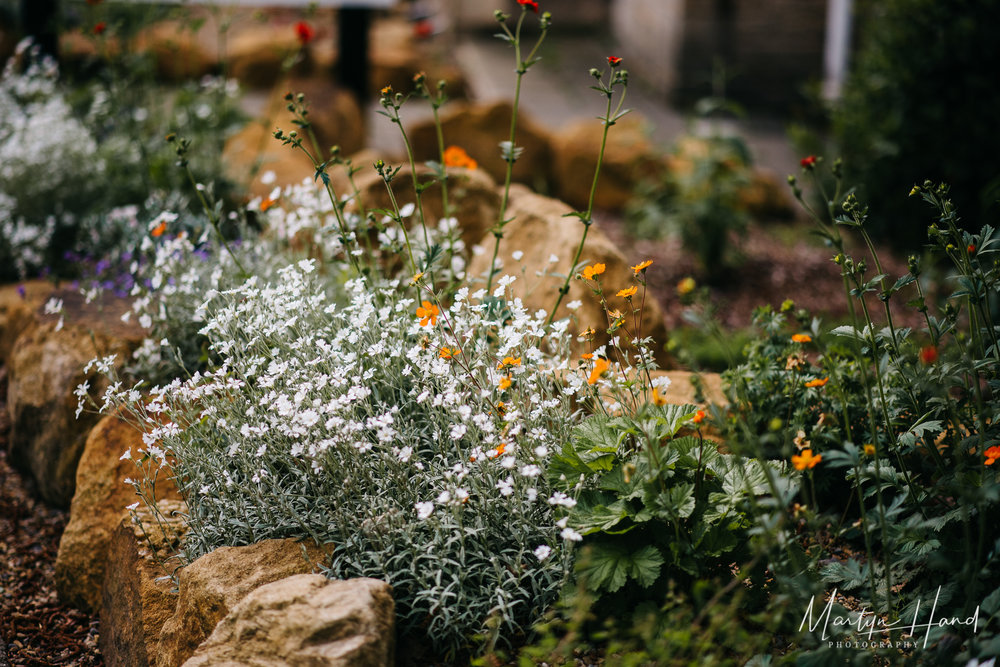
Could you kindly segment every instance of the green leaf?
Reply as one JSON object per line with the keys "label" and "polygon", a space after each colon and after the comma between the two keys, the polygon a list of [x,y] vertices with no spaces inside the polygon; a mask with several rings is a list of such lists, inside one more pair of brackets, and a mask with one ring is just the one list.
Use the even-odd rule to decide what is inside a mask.
{"label": "green leaf", "polygon": [[648,545],[633,551],[627,544],[615,543],[596,543],[591,546],[589,556],[579,559],[577,569],[578,573],[586,582],[589,589],[596,592],[602,590],[613,593],[621,589],[630,577],[646,589],[658,579],[660,569],[664,562],[662,556],[654,546]]}
{"label": "green leaf", "polygon": [[586,535],[601,531],[607,531],[616,526],[624,519],[630,514],[623,500],[618,500],[608,505],[598,504],[587,506],[581,501],[570,513],[570,522],[581,534]]}

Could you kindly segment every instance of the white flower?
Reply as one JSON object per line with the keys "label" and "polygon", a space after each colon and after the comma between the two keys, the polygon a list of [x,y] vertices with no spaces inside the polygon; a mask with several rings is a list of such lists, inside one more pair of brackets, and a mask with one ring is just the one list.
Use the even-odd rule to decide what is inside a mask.
{"label": "white flower", "polygon": [[272,170],[267,170],[261,175],[260,182],[265,185],[270,185],[276,181],[276,173]]}
{"label": "white flower", "polygon": [[423,520],[427,519],[433,512],[434,508],[434,502],[417,502],[414,506],[417,512],[418,519]]}
{"label": "white flower", "polygon": [[566,308],[570,310],[575,310],[579,309],[582,305],[582,301],[578,300],[574,300],[566,304]]}
{"label": "white flower", "polygon": [[582,535],[576,531],[572,529],[567,527],[562,530],[560,534],[561,538],[568,541],[582,541]]}
{"label": "white flower", "polygon": [[520,475],[531,478],[536,477],[541,473],[540,467],[536,465],[525,465],[520,470]]}
{"label": "white flower", "polygon": [[523,258],[524,254],[522,251],[518,250],[512,253],[511,256],[515,261],[519,261]]}
{"label": "white flower", "polygon": [[533,552],[536,557],[539,561],[545,560],[551,553],[551,548],[546,545],[540,545]]}

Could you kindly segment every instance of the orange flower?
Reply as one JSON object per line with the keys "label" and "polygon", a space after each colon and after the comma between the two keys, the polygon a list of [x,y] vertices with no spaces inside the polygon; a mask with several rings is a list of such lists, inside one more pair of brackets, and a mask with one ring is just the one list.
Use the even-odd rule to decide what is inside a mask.
{"label": "orange flower", "polygon": [[646,260],[629,268],[633,269],[634,275],[638,275],[640,272],[644,272],[653,262],[652,260]]}
{"label": "orange flower", "polygon": [[437,318],[440,313],[439,308],[435,305],[424,299],[421,306],[416,309],[416,315],[420,320],[420,326],[436,325]]}
{"label": "orange flower", "polygon": [[496,458],[505,453],[506,449],[506,443],[501,443],[498,447],[491,451],[487,453],[487,456],[492,459],[492,458]]}
{"label": "orange flower", "polygon": [[606,265],[602,263],[597,263],[592,266],[585,267],[582,273],[585,279],[590,280],[594,278],[594,276],[604,273],[606,269]]}
{"label": "orange flower", "polygon": [[585,360],[589,360],[593,359],[594,355],[593,353],[584,353],[580,356]]}
{"label": "orange flower", "polygon": [[456,348],[442,347],[439,352],[439,357],[443,359],[450,360],[460,351]]}
{"label": "orange flower", "polygon": [[452,167],[463,167],[474,170],[478,167],[477,162],[468,155],[465,150],[458,146],[449,146],[444,152],[444,160],[445,166]]}
{"label": "orange flower", "polygon": [[585,337],[590,337],[594,336],[596,332],[592,327],[588,327],[588,328],[581,332],[580,331],[580,336]]}
{"label": "orange flower", "polygon": [[598,358],[595,362],[594,367],[588,379],[588,384],[591,385],[595,384],[602,375],[610,368],[610,364],[606,359]]}
{"label": "orange flower", "polygon": [[819,379],[814,379],[806,382],[804,385],[807,388],[820,387],[824,386],[828,381],[829,377]]}
{"label": "orange flower", "polygon": [[967,251],[970,255],[975,253],[977,248],[974,244],[969,244],[967,247]]}
{"label": "orange flower", "polygon": [[512,383],[510,375],[507,375],[500,379],[499,384],[498,382],[498,387],[500,391],[504,391],[510,387]]}
{"label": "orange flower", "polygon": [[637,293],[637,289],[636,285],[631,287],[620,290],[616,294],[616,296],[626,298],[630,298]]}
{"label": "orange flower", "polygon": [[391,85],[387,85],[381,89],[380,93],[382,96],[386,96],[392,94],[393,90]]}
{"label": "orange flower", "polygon": [[794,334],[791,338],[792,341],[796,343],[807,343],[812,342],[811,336],[807,334]]}
{"label": "orange flower", "polygon": [[277,203],[277,199],[273,199],[269,197],[263,200],[260,205],[260,211],[265,212],[275,205]]}
{"label": "orange flower", "polygon": [[872,444],[865,444],[863,447],[864,454],[870,456],[874,456],[876,452],[876,447]]}
{"label": "orange flower", "polygon": [[498,365],[498,370],[506,366],[510,367],[515,366],[521,366],[521,357],[515,358],[510,356],[506,356]]}
{"label": "orange flower", "polygon": [[149,233],[154,237],[159,237],[163,235],[167,229],[167,225],[166,221],[162,221]]}
{"label": "orange flower", "polygon": [[667,404],[666,398],[661,395],[655,385],[652,389],[652,398],[654,405],[661,406]]}
{"label": "orange flower", "polygon": [[985,451],[986,460],[985,461],[985,465],[990,466],[994,464],[997,459],[1000,459],[1000,446],[992,446]]}
{"label": "orange flower", "polygon": [[700,424],[705,420],[706,414],[704,410],[698,410],[691,419],[694,424]]}
{"label": "orange flower", "polygon": [[919,355],[920,361],[925,365],[930,365],[937,361],[939,356],[936,346],[930,345],[921,348]]}
{"label": "orange flower", "polygon": [[679,281],[676,288],[678,295],[683,296],[688,294],[696,288],[696,281],[690,276]]}
{"label": "orange flower", "polygon": [[813,455],[812,450],[810,449],[804,449],[800,455],[794,455],[791,457],[791,461],[795,469],[800,471],[802,470],[814,468],[822,459],[822,455]]}

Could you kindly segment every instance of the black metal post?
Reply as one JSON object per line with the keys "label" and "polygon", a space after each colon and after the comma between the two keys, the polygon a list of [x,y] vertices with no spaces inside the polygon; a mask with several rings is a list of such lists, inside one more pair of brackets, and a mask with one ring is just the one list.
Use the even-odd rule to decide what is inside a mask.
{"label": "black metal post", "polygon": [[367,8],[351,7],[342,7],[338,13],[338,73],[341,84],[356,94],[359,102],[363,104],[367,99],[370,74],[369,38],[372,10]]}
{"label": "black metal post", "polygon": [[58,57],[58,0],[21,0],[21,23],[24,34],[32,37],[35,44],[39,46],[42,52],[54,57]]}

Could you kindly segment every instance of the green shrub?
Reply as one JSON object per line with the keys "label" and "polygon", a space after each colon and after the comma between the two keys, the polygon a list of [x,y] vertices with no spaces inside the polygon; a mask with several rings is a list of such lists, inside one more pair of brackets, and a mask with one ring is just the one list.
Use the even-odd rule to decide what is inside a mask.
{"label": "green shrub", "polygon": [[956,192],[956,206],[971,220],[985,221],[996,214],[1000,188],[1000,171],[991,157],[1000,154],[1000,135],[995,131],[994,112],[1000,105],[1000,87],[995,84],[1000,61],[995,42],[995,28],[1000,22],[1000,0],[887,0],[862,3],[861,46],[833,119],[849,180],[862,185],[860,193],[872,206],[871,229],[895,244],[914,248],[924,240],[919,206],[904,196],[914,184],[927,180],[950,183]]}

